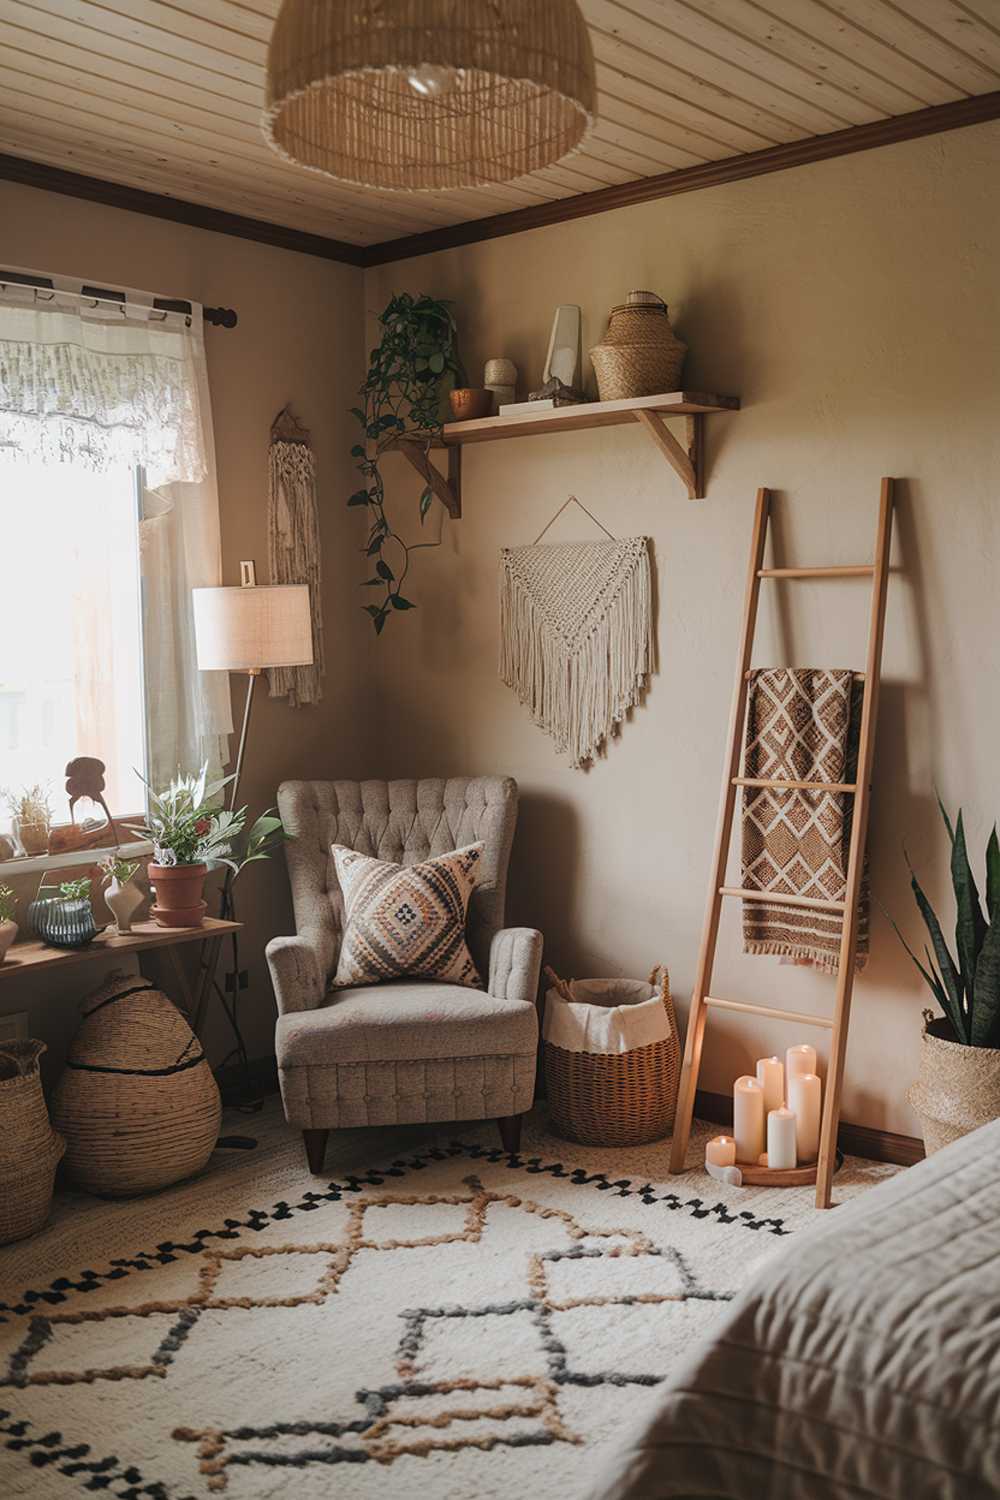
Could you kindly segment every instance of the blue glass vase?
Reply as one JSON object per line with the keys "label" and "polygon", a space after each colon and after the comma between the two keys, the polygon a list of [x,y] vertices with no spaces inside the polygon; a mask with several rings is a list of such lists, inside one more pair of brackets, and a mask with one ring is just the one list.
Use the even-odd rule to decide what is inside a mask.
{"label": "blue glass vase", "polygon": [[71,899],[59,897],[35,900],[28,908],[28,924],[35,936],[45,942],[58,947],[75,948],[86,946],[97,934],[91,903],[89,899]]}

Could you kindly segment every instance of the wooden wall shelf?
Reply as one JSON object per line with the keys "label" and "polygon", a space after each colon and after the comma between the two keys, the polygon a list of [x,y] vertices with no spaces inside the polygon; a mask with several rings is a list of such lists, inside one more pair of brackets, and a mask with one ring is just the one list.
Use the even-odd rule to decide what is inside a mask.
{"label": "wooden wall shelf", "polygon": [[[690,500],[705,498],[703,422],[707,414],[737,411],[741,405],[738,397],[683,391],[678,391],[626,400],[586,403],[519,414],[447,423],[443,428],[442,439],[429,446],[448,450],[449,471],[447,477],[432,464],[425,439],[400,438],[391,448],[402,452],[456,520],[462,516],[460,451],[465,444],[634,423],[642,427],[684,484]],[[664,418],[681,415],[685,420],[685,442],[678,441],[666,425]]]}

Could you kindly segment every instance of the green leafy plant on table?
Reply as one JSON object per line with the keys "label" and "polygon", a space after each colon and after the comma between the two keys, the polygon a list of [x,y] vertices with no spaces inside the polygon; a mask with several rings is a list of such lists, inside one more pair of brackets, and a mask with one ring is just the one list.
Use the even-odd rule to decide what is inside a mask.
{"label": "green leafy plant on table", "polygon": [[281,821],[272,808],[258,817],[247,833],[242,854],[237,853],[233,843],[245,832],[248,808],[228,809],[215,806],[215,799],[234,778],[230,776],[209,782],[207,763],[198,773],[178,775],[159,793],[143,778],[149,797],[149,811],[146,823],[129,829],[153,844],[154,862],[161,867],[207,864],[226,866],[234,876],[249,863],[268,858],[274,846],[285,837]]}
{"label": "green leafy plant on table", "polygon": [[0,922],[14,921],[17,907],[17,899],[13,890],[9,885],[0,884]]}
{"label": "green leafy plant on table", "polygon": [[98,866],[104,877],[104,883],[109,884],[113,881],[117,881],[118,885],[123,887],[129,883],[138,871],[140,862],[127,860],[117,854],[111,854],[99,862]]}
{"label": "green leafy plant on table", "polygon": [[[363,440],[350,449],[365,483],[347,500],[348,507],[369,507],[370,524],[364,550],[375,571],[363,586],[382,589],[381,601],[363,606],[379,635],[391,613],[415,607],[401,590],[410,569],[410,552],[437,542],[406,543],[387,519],[381,456],[401,439],[424,442],[427,453],[442,431],[442,402],[449,382],[463,384],[466,378],[457,350],[457,326],[447,301],[404,293],[394,296],[379,317],[380,341],[370,354],[369,370],[361,392],[365,406],[350,408],[363,430]],[[422,524],[434,498],[429,484],[420,495],[419,513]]]}
{"label": "green leafy plant on table", "polygon": [[956,905],[955,956],[950,951],[939,920],[922,889],[907,856],[913,894],[930,936],[930,946],[925,945],[926,965],[917,957],[893,921],[898,936],[934,995],[958,1043],[974,1047],[1000,1048],[1000,843],[995,825],[988,839],[985,856],[986,878],[986,910],[985,914],[969,860],[961,809],[954,826],[939,798],[939,805],[951,843],[950,870]]}
{"label": "green leafy plant on table", "polygon": [[75,901],[86,901],[90,899],[91,893],[91,880],[87,878],[63,881],[58,887],[60,895],[66,900]]}

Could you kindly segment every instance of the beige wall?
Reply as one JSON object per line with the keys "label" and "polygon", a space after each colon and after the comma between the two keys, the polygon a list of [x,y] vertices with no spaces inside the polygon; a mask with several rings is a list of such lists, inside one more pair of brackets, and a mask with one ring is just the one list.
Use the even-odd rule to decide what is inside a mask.
{"label": "beige wall", "polygon": [[[287,400],[313,434],[318,474],[324,573],[323,603],[328,659],[325,702],[315,709],[294,710],[258,690],[242,792],[254,811],[272,802],[283,777],[361,774],[365,763],[365,659],[370,645],[360,610],[353,534],[343,502],[353,486],[348,450],[354,439],[347,411],[363,373],[362,274],[347,266],[14,185],[0,184],[1,264],[77,276],[96,284],[123,284],[238,310],[236,330],[206,329],[221,503],[224,580],[236,583],[240,558],[256,557],[261,578],[267,578],[266,507],[266,454],[271,420]],[[243,1007],[249,1050],[256,1057],[272,1052],[274,1005],[263,959],[264,942],[273,934],[292,930],[286,875],[281,860],[247,869],[237,885],[241,916],[248,922],[242,957],[250,972],[251,988]],[[74,979],[51,977],[35,985],[7,979],[0,994],[0,1012],[29,1010],[33,1034],[49,1040],[56,1057],[77,1019],[72,1000],[91,979],[90,970],[76,970]],[[216,1061],[231,1045],[229,1032],[214,1002],[206,1041]],[[233,679],[234,715],[241,713],[245,679]]]}
{"label": "beige wall", "polygon": [[[904,839],[935,899],[945,892],[944,842],[932,799],[935,780],[949,804],[963,800],[978,849],[996,810],[997,557],[1000,337],[999,127],[993,124],[382,268],[366,276],[347,267],[15,186],[0,185],[3,261],[237,307],[239,328],[206,331],[219,462],[226,580],[244,555],[265,559],[265,452],[270,418],[289,399],[314,433],[320,478],[329,672],[324,706],[298,712],[260,698],[244,786],[254,808],[271,799],[282,776],[506,771],[518,776],[523,795],[510,915],[545,930],[549,961],[570,974],[639,973],[666,958],[682,1004],[691,987],[704,903],[755,487],[775,488],[778,560],[852,561],[869,555],[880,474],[901,478],[871,841],[875,895],[916,935],[901,853]],[[743,412],[709,420],[709,498],[692,504],[641,432],[623,428],[468,448],[463,521],[445,524],[441,550],[417,553],[410,592],[419,606],[373,642],[358,605],[360,523],[341,508],[352,485],[350,404],[363,367],[362,320],[403,287],[454,297],[472,376],[487,356],[510,355],[527,389],[538,382],[553,306],[568,299],[583,306],[585,349],[602,336],[607,309],[635,285],[661,291],[690,350],[686,384],[741,394]],[[497,678],[497,557],[500,546],[530,542],[571,491],[619,534],[646,533],[655,545],[660,665],[645,703],[592,771],[570,771]],[[877,910],[870,968],[857,987],[843,1109],[848,1120],[910,1133],[918,1128],[903,1096],[916,1066],[923,992]],[[865,587],[850,584],[788,588],[783,614],[765,599],[758,661],[853,665],[864,658]],[[242,907],[253,990],[244,1010],[251,1053],[270,1051],[273,1005],[261,958],[266,937],[291,926],[281,866],[247,871]],[[735,913],[724,924],[715,990],[809,1010],[829,1004],[829,981],[740,954]],[[721,1090],[758,1055],[796,1038],[781,1027],[715,1020],[709,1033],[704,1083]],[[59,1045],[72,1030],[77,983],[50,980],[36,987],[6,982],[0,1011],[30,1009],[33,1032]],[[415,516],[415,488],[399,466],[391,483],[399,516]],[[566,518],[552,538],[589,537],[589,525]],[[229,1040],[216,1015],[208,1043],[217,1059]]]}
{"label": "beige wall", "polygon": [[[554,304],[565,300],[582,305],[585,349],[601,338],[607,310],[633,286],[659,290],[691,351],[684,381],[690,388],[739,393],[743,412],[708,420],[708,499],[692,504],[641,431],[621,428],[466,448],[463,520],[445,525],[442,549],[417,554],[409,593],[420,608],[391,621],[373,656],[381,701],[379,769],[392,774],[505,771],[518,777],[524,798],[512,880],[512,917],[544,929],[549,961],[566,974],[641,973],[665,959],[684,1005],[693,982],[721,773],[754,493],[764,483],[776,491],[776,561],[849,562],[870,557],[880,475],[901,479],[870,847],[876,898],[917,936],[903,860],[904,841],[935,897],[945,892],[945,843],[932,796],[935,781],[950,806],[963,801],[977,851],[998,808],[998,602],[1000,299],[1000,125],[987,125],[385,267],[366,274],[369,315],[402,288],[454,298],[472,381],[487,357],[507,355],[518,363],[525,391],[538,383]],[[615,533],[651,536],[656,560],[660,665],[644,705],[590,772],[569,770],[496,676],[498,548],[531,542],[568,493],[576,493]],[[857,986],[844,1096],[847,1120],[917,1134],[904,1094],[916,1067],[923,991],[881,913],[874,913],[872,964]],[[758,662],[860,666],[864,659],[867,589],[851,583],[788,586],[764,599]],[[741,953],[734,910],[725,918],[714,990],[813,1012],[831,1005],[831,981]],[[731,1020],[710,1023],[703,1082],[721,1091],[759,1055],[801,1038],[793,1027]],[[413,477],[396,471],[397,515],[416,514]],[[595,535],[576,517],[551,538]]]}

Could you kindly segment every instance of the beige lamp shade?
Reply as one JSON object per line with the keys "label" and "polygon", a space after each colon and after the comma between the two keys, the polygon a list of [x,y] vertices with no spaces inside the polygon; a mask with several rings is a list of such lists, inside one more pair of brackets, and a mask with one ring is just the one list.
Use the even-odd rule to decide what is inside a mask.
{"label": "beige lamp shade", "polygon": [[221,587],[197,588],[192,590],[198,665],[201,670],[256,671],[263,668],[311,665],[313,661],[312,626],[308,585],[261,585],[249,587]]}
{"label": "beige lamp shade", "polygon": [[589,33],[576,0],[283,0],[269,44],[264,135],[284,159],[340,180],[372,188],[409,191],[460,188],[507,181],[549,166],[577,149],[596,119],[595,65]]}

